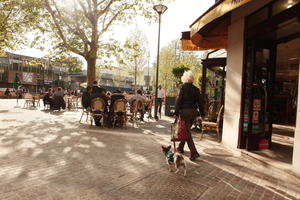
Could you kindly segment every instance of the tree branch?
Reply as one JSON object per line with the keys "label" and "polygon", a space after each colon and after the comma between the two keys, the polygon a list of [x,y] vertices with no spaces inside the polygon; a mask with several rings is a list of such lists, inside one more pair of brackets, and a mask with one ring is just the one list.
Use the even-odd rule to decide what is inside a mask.
{"label": "tree branch", "polygon": [[117,12],[109,21],[106,25],[104,25],[101,31],[100,35],[101,35],[108,30],[108,29],[111,25],[117,18],[122,12],[128,9],[129,9],[135,5],[132,4],[130,5],[125,6],[123,9],[122,9]]}
{"label": "tree branch", "polygon": [[55,11],[53,11],[48,0],[44,0],[46,7],[46,8],[50,14],[53,20],[55,26],[57,30],[57,32],[59,36],[62,40],[66,48],[75,53],[84,57],[85,57],[85,54],[82,52],[81,52],[77,49],[73,47],[69,44],[68,43],[61,27],[59,24],[59,23],[55,15]]}
{"label": "tree branch", "polygon": [[96,15],[99,17],[103,15],[103,14],[108,12],[108,10],[112,4],[112,3],[116,1],[114,0],[110,0],[110,1],[103,10],[99,11],[100,12]]}
{"label": "tree branch", "polygon": [[83,4],[81,0],[76,0],[78,4],[79,4],[83,11],[83,12],[87,19],[90,19],[88,20],[92,23],[93,20],[87,9],[84,4]]}

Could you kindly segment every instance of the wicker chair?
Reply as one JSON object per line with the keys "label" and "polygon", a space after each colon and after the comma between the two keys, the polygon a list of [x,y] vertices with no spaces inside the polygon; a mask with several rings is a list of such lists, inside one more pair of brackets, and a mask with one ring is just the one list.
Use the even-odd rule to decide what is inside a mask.
{"label": "wicker chair", "polygon": [[113,123],[113,127],[115,127],[117,121],[121,121],[123,126],[127,127],[126,126],[127,118],[126,113],[126,109],[127,101],[124,99],[117,99],[114,103],[114,112]]}
{"label": "wicker chair", "polygon": [[215,122],[206,121],[202,121],[202,128],[201,135],[200,139],[202,139],[204,135],[204,132],[207,131],[213,130],[216,131],[217,135],[217,139],[219,143],[221,140],[222,125],[223,119],[223,104],[219,110],[217,117],[217,121]]}
{"label": "wicker chair", "polygon": [[41,95],[37,94],[38,95],[34,95],[33,98],[33,103],[34,103],[36,107],[40,107],[40,105]]}
{"label": "wicker chair", "polygon": [[78,103],[79,97],[74,95],[75,96],[72,96],[71,100],[71,104],[72,108],[77,109],[78,109]]}
{"label": "wicker chair", "polygon": [[101,98],[94,98],[96,99],[92,99],[91,104],[91,114],[90,112],[91,118],[91,123],[90,127],[92,126],[93,122],[93,118],[96,117],[105,117],[105,103],[103,99]]}
{"label": "wicker chair", "polygon": [[29,93],[25,93],[23,96],[24,101],[25,99],[24,106],[23,105],[24,109],[26,107],[31,107],[29,106],[33,105],[34,99],[33,100],[33,95]]}
{"label": "wicker chair", "polygon": [[137,115],[142,115],[144,111],[144,106],[142,101],[140,100],[135,100],[131,105],[132,117],[133,123],[133,127],[135,123],[136,124],[138,125],[138,123],[136,122],[140,121],[140,116]]}
{"label": "wicker chair", "polygon": [[86,123],[88,121],[88,117],[90,113],[91,112],[87,109],[83,107],[82,108],[82,112],[81,119],[80,117],[79,123],[81,123],[81,121],[84,115],[86,115]]}
{"label": "wicker chair", "polygon": [[151,120],[152,118],[152,113],[151,115],[153,104],[153,99],[149,99],[148,101],[147,99],[147,105],[146,106],[145,113],[149,114],[148,115],[148,122],[150,118]]}

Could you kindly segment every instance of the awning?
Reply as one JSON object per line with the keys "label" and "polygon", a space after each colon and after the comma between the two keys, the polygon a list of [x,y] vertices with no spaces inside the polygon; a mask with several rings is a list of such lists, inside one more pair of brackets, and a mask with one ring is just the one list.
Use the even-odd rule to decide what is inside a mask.
{"label": "awning", "polygon": [[248,3],[253,0],[221,0],[213,6],[201,16],[190,26],[191,30],[189,39],[182,37],[182,42],[183,50],[199,50],[218,49],[227,48],[227,29],[230,23],[231,17],[231,11],[243,5]]}
{"label": "awning", "polygon": [[227,27],[229,26],[230,22],[230,13],[228,13],[223,16],[214,20],[214,21],[210,23],[203,27],[202,28],[197,34],[192,35],[192,33],[190,32],[184,32],[183,31],[181,41],[182,39],[182,46],[183,50],[195,51],[212,49],[225,49],[227,46],[227,40],[228,34]]}

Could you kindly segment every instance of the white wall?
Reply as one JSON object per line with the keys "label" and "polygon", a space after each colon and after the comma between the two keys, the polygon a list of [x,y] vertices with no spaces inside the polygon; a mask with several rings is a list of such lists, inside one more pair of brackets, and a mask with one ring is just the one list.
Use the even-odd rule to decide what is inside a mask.
{"label": "white wall", "polygon": [[[300,91],[300,78],[299,78],[298,85],[298,94],[297,111],[297,116],[296,125],[294,141],[293,157],[292,168],[295,173],[300,174],[300,95],[299,97]],[[300,77],[300,69],[299,71],[299,77]],[[300,67],[300,61],[299,63],[299,69]]]}
{"label": "white wall", "polygon": [[245,17],[271,1],[272,0],[259,1],[261,0],[255,0],[250,3],[235,10],[231,14],[231,24],[228,28],[228,36],[227,59],[226,86],[225,91],[225,107],[223,129],[222,143],[226,145],[231,147],[236,148],[238,143],[239,122],[241,107],[242,76],[243,65],[244,37],[244,29]]}
{"label": "white wall", "polygon": [[225,92],[225,108],[224,117],[223,130],[222,143],[229,146],[236,148],[238,143],[239,123],[241,104],[242,75],[244,39],[243,35],[244,33],[244,19],[240,18],[228,27],[228,37],[227,60],[226,85]]}

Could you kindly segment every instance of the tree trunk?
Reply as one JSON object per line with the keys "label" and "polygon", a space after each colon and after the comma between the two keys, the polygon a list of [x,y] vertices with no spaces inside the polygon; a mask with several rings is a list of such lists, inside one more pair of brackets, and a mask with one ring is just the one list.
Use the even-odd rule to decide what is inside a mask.
{"label": "tree trunk", "polygon": [[134,82],[134,91],[138,90],[136,89],[137,77],[137,62],[135,58],[135,69]]}
{"label": "tree trunk", "polygon": [[87,84],[88,86],[92,86],[94,80],[95,82],[96,78],[96,57],[89,57],[91,58],[86,58],[87,64]]}

